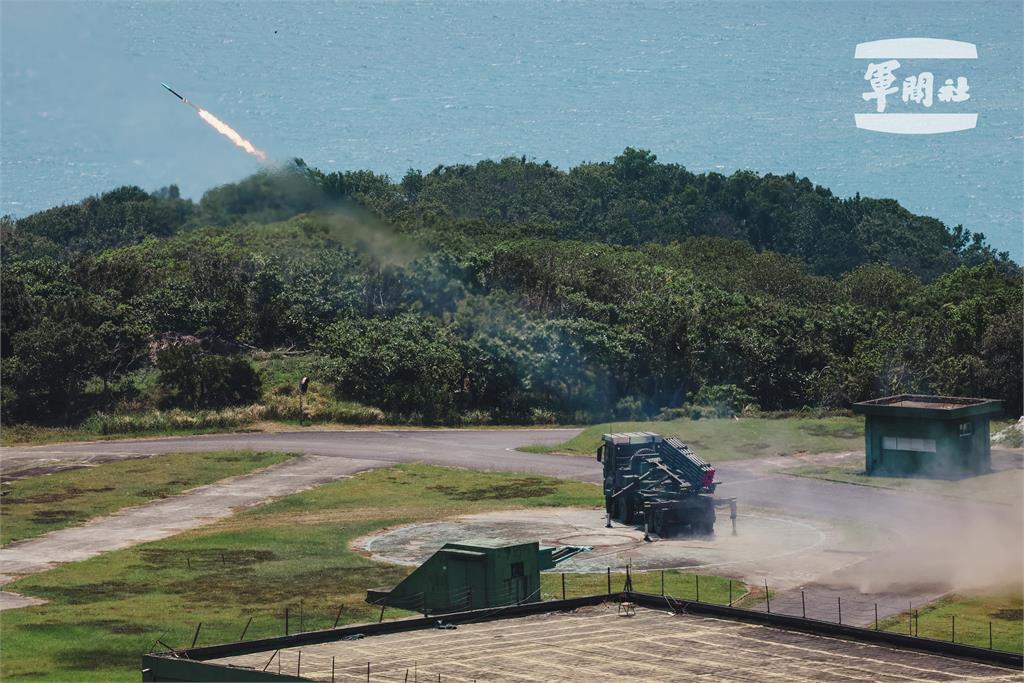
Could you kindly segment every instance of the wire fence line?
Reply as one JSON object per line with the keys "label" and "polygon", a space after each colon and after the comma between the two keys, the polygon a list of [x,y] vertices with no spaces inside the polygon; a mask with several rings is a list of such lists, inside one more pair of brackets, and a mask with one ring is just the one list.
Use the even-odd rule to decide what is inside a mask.
{"label": "wire fence line", "polygon": [[[728,606],[881,630],[981,647],[1016,652],[1024,651],[1024,632],[1021,619],[985,619],[972,615],[910,603],[895,610],[891,599],[882,603],[810,590],[773,591],[768,582],[753,587],[734,579],[672,570],[653,570],[614,572],[609,568],[604,573],[543,573],[540,588],[525,596],[511,584],[500,596],[490,596],[480,618],[487,619],[510,606],[527,602],[565,599],[630,591],[680,600]],[[184,650],[193,647],[280,636],[420,614],[437,616],[443,622],[443,611],[466,611],[474,604],[469,586],[451,591],[447,608],[432,612],[424,608],[428,599],[421,593],[390,597],[371,604],[364,602],[348,605],[313,604],[304,601],[225,614],[189,626],[181,624],[168,628],[155,639],[150,650]]]}

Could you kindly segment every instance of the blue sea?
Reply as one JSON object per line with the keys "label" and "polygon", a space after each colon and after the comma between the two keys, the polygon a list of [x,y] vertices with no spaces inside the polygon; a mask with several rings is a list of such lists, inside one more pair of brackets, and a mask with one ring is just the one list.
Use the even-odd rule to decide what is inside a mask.
{"label": "blue sea", "polygon": [[[130,183],[152,190],[175,182],[190,197],[258,170],[262,163],[231,144],[160,87],[161,80],[227,122],[276,161],[299,157],[324,170],[369,169],[399,178],[407,169],[524,155],[565,168],[584,161],[609,160],[627,146],[642,147],[694,171],[798,173],[839,194],[897,198],[908,209],[986,233],[991,243],[1021,261],[1024,218],[1024,2],[717,2],[346,2],[338,4],[294,2],[151,2],[1,2],[2,76],[0,83],[0,212],[17,216]],[[977,44],[978,60],[903,60],[897,77],[933,71],[936,89],[947,78],[968,77],[971,99],[957,104],[935,102],[931,111],[978,112],[976,129],[937,135],[893,135],[855,129],[854,114],[875,111],[864,99],[866,61],[853,59],[859,42],[908,36],[956,39]],[[889,112],[929,112],[897,95],[889,97]]]}

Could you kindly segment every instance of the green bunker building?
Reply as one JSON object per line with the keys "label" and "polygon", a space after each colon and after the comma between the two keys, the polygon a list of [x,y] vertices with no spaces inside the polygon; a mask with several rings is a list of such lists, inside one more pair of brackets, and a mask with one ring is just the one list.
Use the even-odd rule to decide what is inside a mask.
{"label": "green bunker building", "polygon": [[868,475],[895,476],[918,476],[949,479],[961,478],[990,472],[991,462],[989,422],[992,416],[1001,413],[1001,401],[988,399],[902,394],[853,404],[853,412],[865,415],[865,470]]}
{"label": "green bunker building", "polygon": [[426,614],[451,612],[540,601],[540,572],[584,549],[579,547],[541,547],[536,541],[523,543],[499,539],[475,539],[447,543],[395,587],[368,590],[367,603],[395,607]]}

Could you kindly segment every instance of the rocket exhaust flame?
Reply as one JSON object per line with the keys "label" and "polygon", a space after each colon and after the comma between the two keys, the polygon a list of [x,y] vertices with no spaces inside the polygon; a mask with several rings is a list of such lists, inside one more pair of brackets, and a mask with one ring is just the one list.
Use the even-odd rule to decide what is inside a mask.
{"label": "rocket exhaust flame", "polygon": [[237,146],[261,160],[266,160],[267,156],[265,152],[256,147],[250,142],[244,138],[235,130],[208,111],[196,105],[172,89],[165,83],[160,84],[184,103],[196,110],[200,117],[218,132],[226,137]]}
{"label": "rocket exhaust flame", "polygon": [[262,160],[266,160],[267,156],[265,152],[256,147],[228,125],[206,110],[201,108],[197,107],[197,111],[200,117],[216,130],[248,153]]}

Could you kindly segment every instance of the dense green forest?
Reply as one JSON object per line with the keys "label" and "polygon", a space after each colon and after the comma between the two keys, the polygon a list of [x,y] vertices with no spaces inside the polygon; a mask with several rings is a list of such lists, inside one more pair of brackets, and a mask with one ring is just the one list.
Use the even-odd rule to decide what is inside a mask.
{"label": "dense green forest", "polygon": [[[286,416],[295,381],[306,373],[313,379],[308,409],[323,416],[436,424],[570,422],[729,410],[843,408],[858,400],[905,391],[1001,398],[1012,416],[1022,413],[1022,271],[1008,256],[987,246],[983,235],[908,212],[893,199],[842,198],[797,176],[696,174],[629,148],[611,162],[583,164],[567,171],[517,158],[409,172],[398,183],[369,171],[325,173],[296,162],[207,192],[198,203],[180,198],[174,185],[151,194],[132,186],[2,223],[2,414],[6,423],[73,424],[99,412],[109,415],[160,408],[211,409],[227,406],[262,406],[263,416]],[[322,410],[329,404],[357,406],[350,414]]]}

